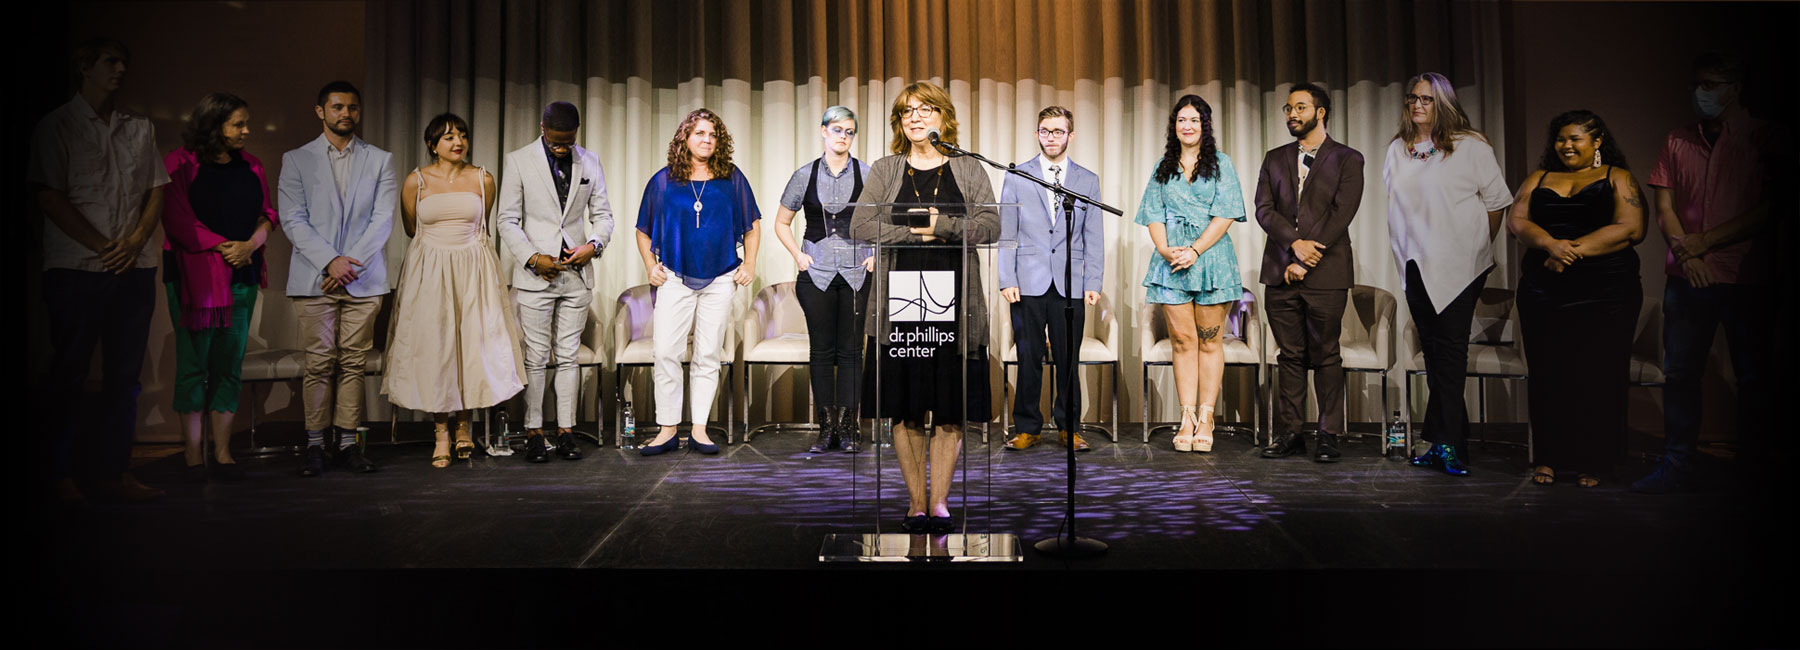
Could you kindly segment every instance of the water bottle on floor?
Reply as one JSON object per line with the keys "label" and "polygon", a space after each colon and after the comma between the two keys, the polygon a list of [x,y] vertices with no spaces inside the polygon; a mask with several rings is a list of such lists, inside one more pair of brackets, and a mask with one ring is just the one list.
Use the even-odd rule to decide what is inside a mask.
{"label": "water bottle on floor", "polygon": [[1385,456],[1390,460],[1406,460],[1408,455],[1406,429],[1399,410],[1394,410],[1386,431],[1386,447]]}
{"label": "water bottle on floor", "polygon": [[627,400],[622,407],[622,415],[623,423],[619,435],[619,448],[624,449],[636,449],[635,434],[635,418],[630,404]]}

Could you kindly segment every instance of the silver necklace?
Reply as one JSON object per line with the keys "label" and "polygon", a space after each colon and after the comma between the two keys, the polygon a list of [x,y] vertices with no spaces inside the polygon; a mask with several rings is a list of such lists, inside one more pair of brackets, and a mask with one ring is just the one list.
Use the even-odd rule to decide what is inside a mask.
{"label": "silver necklace", "polygon": [[690,179],[690,190],[694,192],[695,199],[693,206],[695,213],[695,227],[700,228],[700,217],[704,207],[701,198],[705,188],[706,183],[712,179],[701,181],[697,191],[694,187],[694,182]]}

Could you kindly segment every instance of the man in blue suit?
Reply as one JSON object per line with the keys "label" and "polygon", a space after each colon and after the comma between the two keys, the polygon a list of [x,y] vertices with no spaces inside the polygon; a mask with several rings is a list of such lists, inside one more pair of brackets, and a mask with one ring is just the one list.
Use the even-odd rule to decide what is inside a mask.
{"label": "man in blue suit", "polygon": [[[1008,174],[1003,184],[1000,202],[1020,204],[1018,209],[1002,211],[1002,241],[1016,242],[1017,248],[1003,247],[998,254],[998,274],[1002,297],[1012,304],[1012,318],[1019,359],[1018,394],[1014,408],[1016,431],[1005,443],[1006,449],[1023,450],[1036,444],[1044,421],[1038,405],[1046,345],[1055,346],[1051,354],[1059,387],[1075,371],[1079,344],[1083,337],[1085,306],[1097,303],[1103,277],[1104,235],[1101,211],[1090,205],[1077,205],[1069,222],[1050,190]],[[1042,154],[1019,166],[1020,170],[1101,201],[1097,174],[1068,160],[1068,147],[1073,137],[1072,112],[1058,105],[1040,110],[1036,134]],[[1057,392],[1052,414],[1067,443],[1080,452],[1090,447],[1079,435],[1079,386],[1067,393]],[[1064,307],[1072,305],[1076,313],[1072,330],[1067,322]],[[1075,229],[1072,245],[1065,240],[1071,222]],[[1073,270],[1065,282],[1065,265],[1072,259]]]}
{"label": "man in blue suit", "polygon": [[[296,303],[305,358],[302,396],[308,437],[300,475],[317,476],[323,471],[329,454],[344,468],[361,474],[377,470],[355,444],[355,431],[363,423],[364,365],[373,345],[376,315],[384,295],[390,292],[383,253],[391,231],[397,191],[390,154],[355,137],[361,114],[359,90],[346,81],[333,81],[319,90],[315,111],[325,130],[319,138],[284,154],[279,181],[281,225],[294,247],[286,292]],[[334,426],[338,435],[335,444],[327,445],[326,432]]]}

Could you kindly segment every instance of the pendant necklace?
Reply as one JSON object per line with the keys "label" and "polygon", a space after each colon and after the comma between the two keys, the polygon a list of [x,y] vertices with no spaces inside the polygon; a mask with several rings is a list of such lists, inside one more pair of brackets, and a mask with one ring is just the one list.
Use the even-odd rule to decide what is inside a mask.
{"label": "pendant necklace", "polygon": [[694,193],[695,199],[693,206],[695,213],[695,227],[697,230],[700,226],[700,217],[704,207],[701,198],[705,188],[706,183],[710,181],[710,178],[706,181],[700,181],[700,185],[697,191],[694,187],[694,182],[690,179],[689,183],[690,189]]}

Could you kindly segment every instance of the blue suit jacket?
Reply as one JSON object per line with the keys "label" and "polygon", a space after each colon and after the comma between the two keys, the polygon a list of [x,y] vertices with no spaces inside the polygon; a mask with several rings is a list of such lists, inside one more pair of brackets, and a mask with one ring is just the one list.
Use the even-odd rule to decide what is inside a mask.
{"label": "blue suit jacket", "polygon": [[323,296],[319,286],[326,266],[335,258],[342,255],[362,262],[357,279],[346,287],[348,294],[361,298],[389,293],[384,252],[392,229],[397,194],[391,154],[357,138],[352,155],[351,170],[344,193],[340,195],[327,158],[328,140],[323,136],[283,155],[279,185],[281,229],[294,245],[286,292],[289,297]]}
{"label": "blue suit jacket", "polygon": [[[1001,242],[1017,242],[1016,249],[1003,246],[998,253],[998,276],[1000,289],[1018,287],[1023,296],[1043,295],[1053,284],[1063,297],[1078,298],[1086,291],[1102,291],[1104,248],[1103,212],[1091,205],[1077,205],[1072,221],[1078,227],[1073,240],[1073,288],[1064,286],[1064,261],[1070,258],[1070,251],[1065,245],[1065,228],[1059,206],[1052,206],[1047,191],[1040,186],[1008,174],[1003,181],[1000,203],[1020,203],[1020,208],[1003,210]],[[1064,185],[1073,191],[1101,201],[1098,176],[1093,172],[1068,160]],[[1041,178],[1042,156],[1019,166],[1020,170]],[[1053,209],[1058,218],[1051,220]]]}

